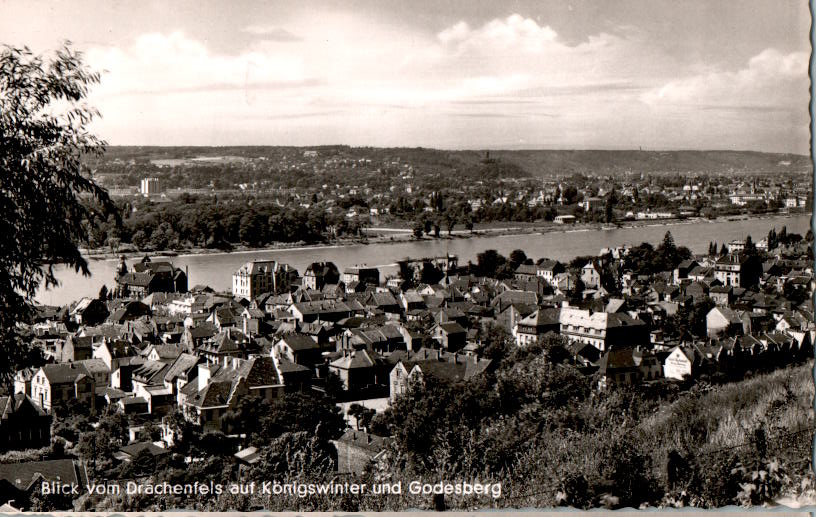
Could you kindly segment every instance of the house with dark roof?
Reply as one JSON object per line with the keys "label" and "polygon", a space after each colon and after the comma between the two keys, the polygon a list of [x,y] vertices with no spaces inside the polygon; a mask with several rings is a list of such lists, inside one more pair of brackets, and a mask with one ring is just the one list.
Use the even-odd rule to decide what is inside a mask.
{"label": "house with dark roof", "polygon": [[[293,317],[297,320],[303,323],[308,323],[318,321],[322,321],[337,322],[353,315],[353,309],[344,301],[332,299],[328,300],[319,300],[292,304],[289,310]],[[358,308],[363,311],[364,309],[357,301]]]}
{"label": "house with dark roof", "polygon": [[90,359],[93,355],[93,336],[87,336],[69,335],[65,341],[56,340],[53,356],[54,361],[59,362],[70,362]]}
{"label": "house with dark roof", "polygon": [[537,276],[544,279],[549,285],[554,285],[557,275],[565,271],[564,265],[555,260],[543,259],[537,263],[536,268]]}
{"label": "house with dark roof", "polygon": [[102,323],[108,317],[109,312],[105,302],[96,298],[84,297],[69,311],[69,319],[78,325],[86,325],[93,326]]}
{"label": "house with dark roof", "polygon": [[121,447],[113,456],[117,460],[129,462],[145,451],[153,458],[157,459],[170,453],[170,451],[164,447],[160,447],[150,442],[138,442]]}
{"label": "house with dark roof", "polygon": [[519,321],[512,332],[516,340],[517,346],[526,346],[537,342],[539,338],[549,332],[553,332],[558,333],[560,329],[560,308],[541,308]]}
{"label": "house with dark roof", "polygon": [[727,307],[715,307],[710,310],[706,316],[706,322],[707,334],[709,338],[717,337],[721,335],[727,335],[731,336],[743,333],[743,322],[738,313]]}
{"label": "house with dark roof", "polygon": [[602,352],[617,346],[625,347],[646,346],[650,343],[649,327],[641,320],[624,313],[595,312],[574,307],[562,307],[559,315],[560,333],[571,341],[576,341],[594,346]]}
{"label": "house with dark roof", "polygon": [[132,271],[129,271],[123,255],[114,278],[116,286],[114,290],[114,296],[122,298],[133,297],[140,299],[154,292],[187,293],[187,276],[185,271],[175,267],[168,261],[158,261],[154,262],[147,256],[132,266]]}
{"label": "house with dark roof", "polygon": [[53,407],[60,403],[75,400],[87,405],[93,412],[95,408],[95,384],[93,375],[81,364],[71,363],[45,365],[37,370],[32,379],[31,387],[32,397],[39,406],[50,413]]}
{"label": "house with dark roof", "polygon": [[614,384],[628,385],[640,382],[641,378],[641,372],[639,367],[636,363],[633,354],[634,348],[615,348],[604,353],[599,362],[599,387],[604,388]]}
{"label": "house with dark roof", "polygon": [[114,304],[111,308],[111,312],[107,318],[107,323],[120,324],[128,321],[132,321],[145,316],[151,315],[152,311],[149,305],[136,300],[127,300],[122,302]]}
{"label": "house with dark roof", "polygon": [[257,351],[257,348],[250,338],[235,328],[225,328],[213,337],[204,340],[197,350],[199,355],[203,357],[210,363],[221,363],[226,364],[230,362],[232,358],[247,358],[249,354]]}
{"label": "house with dark roof", "polygon": [[380,310],[387,314],[393,315],[397,315],[401,312],[400,305],[398,301],[391,292],[373,292],[368,294],[364,302],[365,306],[370,309],[372,308]]}
{"label": "house with dark roof", "polygon": [[[28,508],[31,498],[35,493],[39,494],[43,483],[58,483],[78,487],[80,494],[88,482],[88,476],[85,468],[79,461],[68,459],[59,459],[55,460],[34,461],[0,464],[0,490],[4,495],[7,491],[2,488],[11,488],[16,507]],[[57,510],[72,511],[74,506],[68,506]]]}
{"label": "house with dark roof", "polygon": [[17,450],[45,447],[50,445],[52,416],[48,414],[27,395],[23,393],[17,393],[12,396],[0,397],[0,451]]}
{"label": "house with dark roof", "polygon": [[744,287],[749,287],[758,283],[760,277],[762,272],[762,265],[756,256],[736,253],[730,253],[718,259],[715,264],[714,269],[716,278],[725,286]]}
{"label": "house with dark roof", "polygon": [[298,333],[283,334],[274,345],[275,354],[279,357],[285,358],[291,362],[311,368],[322,362],[322,352],[328,349],[326,347],[322,347],[310,336]]}
{"label": "house with dark roof", "polygon": [[278,361],[271,357],[256,357],[247,360],[235,358],[228,364],[197,364],[197,376],[180,390],[180,407],[185,418],[207,430],[227,430],[222,422],[223,415],[236,405],[239,399],[246,396],[256,396],[265,400],[273,400],[282,396],[287,387],[285,382],[290,381],[293,389],[303,389],[305,385],[303,381],[304,373],[303,368],[284,361]]}
{"label": "house with dark roof", "polygon": [[467,331],[459,323],[453,322],[445,322],[434,325],[431,330],[431,337],[436,340],[443,349],[449,352],[455,352],[461,350],[466,345]]}
{"label": "house with dark roof", "polygon": [[174,400],[172,389],[167,388],[164,384],[164,377],[171,367],[171,365],[165,362],[148,360],[133,372],[132,377],[133,393],[135,397],[143,398],[147,403],[147,412],[155,414],[167,413],[171,411]]}
{"label": "house with dark roof", "polygon": [[389,397],[392,402],[407,391],[412,382],[421,382],[428,375],[440,381],[450,383],[465,382],[486,371],[493,365],[492,360],[453,352],[423,348],[415,352],[397,352],[388,359],[394,365],[389,374]]}
{"label": "house with dark roof", "polygon": [[322,290],[326,284],[337,284],[340,280],[340,274],[336,265],[332,262],[314,262],[309,265],[305,271],[302,280],[302,288],[307,289]]}
{"label": "house with dark roof", "polygon": [[345,349],[338,353],[338,357],[329,363],[329,371],[335,373],[342,381],[345,389],[349,391],[363,390],[378,385],[385,386],[388,381],[388,366],[379,356],[376,352],[365,350],[349,350]]}

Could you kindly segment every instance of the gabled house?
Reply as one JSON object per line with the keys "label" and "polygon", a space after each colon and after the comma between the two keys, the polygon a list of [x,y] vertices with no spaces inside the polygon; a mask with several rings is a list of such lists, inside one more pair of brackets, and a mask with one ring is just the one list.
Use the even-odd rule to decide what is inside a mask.
{"label": "gabled house", "polygon": [[302,279],[302,287],[305,289],[321,290],[327,284],[337,284],[340,280],[340,274],[336,265],[332,262],[314,262],[307,267]]}
{"label": "gabled house", "polygon": [[528,281],[537,279],[538,269],[534,264],[520,264],[516,269],[514,273],[514,278],[517,280],[524,280]]}
{"label": "gabled house", "polygon": [[[290,312],[295,319],[302,323],[308,323],[318,321],[322,321],[337,322],[341,320],[352,316],[353,312],[351,307],[345,302],[338,300],[319,300],[309,302],[295,303],[289,308]],[[358,302],[359,309],[363,309]]]}
{"label": "gabled house", "polygon": [[455,322],[437,323],[431,330],[432,336],[440,345],[443,349],[449,352],[455,352],[461,350],[466,344],[467,330]]}
{"label": "gabled house", "polygon": [[635,384],[640,382],[642,378],[640,368],[636,363],[633,356],[634,348],[616,348],[611,349],[604,353],[599,362],[599,387],[602,389],[614,384],[627,385]]}
{"label": "gabled house", "polygon": [[247,358],[251,352],[256,351],[256,347],[252,341],[244,334],[240,330],[233,328],[227,328],[222,330],[216,335],[203,341],[201,345],[198,349],[198,354],[206,359],[208,363],[228,363],[233,358]]}
{"label": "gabled house", "polygon": [[389,375],[389,382],[390,398],[392,402],[407,391],[411,382],[422,382],[425,376],[431,376],[440,381],[450,383],[454,383],[467,381],[491,368],[493,360],[461,354],[423,348],[415,352],[396,353],[392,357],[396,362]]}
{"label": "gabled house", "polygon": [[523,347],[537,342],[539,338],[549,332],[559,333],[560,327],[560,309],[556,308],[540,308],[526,317],[521,319],[513,329],[513,334],[516,340],[517,345]]}
{"label": "gabled house", "polygon": [[388,370],[387,365],[374,351],[362,350],[342,350],[339,357],[330,362],[329,371],[335,373],[342,381],[345,389],[351,391],[367,389],[377,385],[385,386],[388,381]]}
{"label": "gabled house", "polygon": [[682,380],[695,377],[702,365],[705,358],[701,352],[694,346],[690,345],[684,346],[675,346],[663,362],[663,367],[664,377],[671,379]]}
{"label": "gabled house", "polygon": [[105,302],[96,298],[84,297],[69,311],[69,319],[78,325],[83,325],[94,326],[103,322],[108,316],[109,312]]}
{"label": "gabled house", "polygon": [[275,355],[286,359],[296,364],[311,368],[322,362],[322,352],[327,349],[319,345],[316,340],[307,335],[296,333],[289,333],[281,336],[274,346]]}
{"label": "gabled house", "polygon": [[0,451],[46,447],[50,444],[51,432],[50,432],[52,417],[48,414],[27,395],[23,393],[17,393],[12,396],[0,397]]}
{"label": "gabled house", "polygon": [[564,265],[555,260],[543,259],[536,265],[536,275],[544,279],[549,285],[554,285],[555,281],[557,275],[565,271]]}
{"label": "gabled house", "polygon": [[[40,494],[43,483],[57,483],[70,486],[85,487],[89,481],[85,466],[76,460],[66,459],[55,459],[57,460],[30,461],[0,464],[0,486],[6,486],[13,490],[15,507],[27,508],[31,501],[31,497]],[[74,511],[73,506],[57,508],[61,511]]]}
{"label": "gabled house", "polygon": [[597,264],[593,261],[589,261],[581,270],[581,279],[586,287],[593,289],[600,287],[601,283],[601,270]]}
{"label": "gabled house", "polygon": [[743,333],[743,322],[738,313],[727,307],[714,307],[706,316],[707,337],[713,338],[723,335],[735,335]]}
{"label": "gabled house", "polygon": [[231,363],[219,365],[199,363],[197,375],[180,390],[180,404],[182,413],[187,420],[207,430],[223,430],[229,432],[229,426],[222,420],[225,414],[234,407],[242,397],[255,396],[263,400],[274,400],[282,396],[287,387],[287,371],[300,372],[290,378],[295,389],[303,389],[305,385],[302,381],[304,372],[298,367],[293,369],[285,363],[272,357],[255,357],[248,360],[234,358]]}
{"label": "gabled house", "polygon": [[32,378],[31,387],[32,392],[31,396],[38,405],[50,413],[55,405],[72,400],[76,400],[95,411],[95,384],[93,376],[82,364],[72,363],[63,363],[61,364],[49,364],[39,368]]}

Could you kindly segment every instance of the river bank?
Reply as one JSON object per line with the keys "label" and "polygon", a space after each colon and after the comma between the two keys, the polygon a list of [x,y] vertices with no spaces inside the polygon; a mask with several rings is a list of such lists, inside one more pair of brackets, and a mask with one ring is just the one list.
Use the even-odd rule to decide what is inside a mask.
{"label": "river bank", "polygon": [[[537,223],[515,223],[511,226],[489,226],[467,230],[454,230],[451,235],[446,231],[441,231],[439,237],[424,235],[417,239],[410,229],[394,228],[368,228],[366,237],[345,238],[316,243],[308,243],[304,241],[287,243],[281,242],[268,246],[259,248],[237,245],[227,250],[196,247],[167,250],[134,250],[130,246],[112,250],[99,248],[81,250],[87,259],[94,261],[117,259],[122,256],[129,259],[150,255],[168,257],[191,257],[203,255],[233,255],[275,251],[316,250],[375,244],[395,244],[409,242],[433,242],[490,237],[520,235],[543,235],[553,233],[574,233],[590,231],[606,231],[639,228],[655,228],[699,224],[713,224],[718,222],[797,218],[804,214],[773,214],[732,216],[710,219],[700,217],[680,219],[648,220],[638,220],[615,224],[605,223],[558,224],[553,222]],[[757,241],[765,236],[753,236]]]}
{"label": "river bank", "polygon": [[[288,264],[302,273],[312,262],[331,261],[340,269],[363,265],[380,268],[381,279],[397,273],[397,261],[406,259],[450,255],[457,256],[460,264],[478,260],[478,254],[488,249],[494,249],[506,256],[516,249],[521,249],[533,259],[545,257],[565,262],[582,255],[597,255],[601,249],[647,242],[658,245],[667,230],[671,231],[677,244],[689,247],[695,253],[705,253],[711,241],[721,244],[750,235],[759,241],[771,229],[786,226],[788,231],[804,235],[812,223],[810,214],[786,215],[778,216],[737,220],[720,219],[713,221],[690,220],[670,222],[642,221],[618,228],[604,225],[582,225],[552,228],[530,227],[521,230],[481,231],[471,239],[471,234],[448,237],[415,239],[411,234],[377,241],[326,243],[310,246],[296,244],[261,250],[240,249],[230,252],[214,250],[198,253],[183,249],[171,254],[174,265],[188,272],[188,285],[208,285],[217,290],[229,290],[232,286],[232,273],[250,260],[273,260]],[[103,285],[112,286],[116,273],[118,252],[89,261],[90,278],[62,265],[55,265],[55,273],[60,284],[52,289],[40,288],[36,298],[38,302],[48,305],[65,305],[85,296],[96,296]],[[147,252],[130,254],[129,266]]]}

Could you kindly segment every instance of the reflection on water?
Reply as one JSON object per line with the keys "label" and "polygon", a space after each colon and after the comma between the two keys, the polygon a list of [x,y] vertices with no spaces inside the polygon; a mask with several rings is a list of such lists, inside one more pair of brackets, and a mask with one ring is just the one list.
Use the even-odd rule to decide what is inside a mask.
{"label": "reflection on water", "polygon": [[[644,242],[659,243],[667,230],[671,231],[676,243],[691,248],[694,253],[705,253],[711,240],[721,244],[750,234],[755,242],[765,237],[771,228],[787,226],[788,232],[804,234],[810,226],[810,215],[733,221],[700,221],[680,223],[667,226],[658,224],[636,228],[608,228],[596,230],[570,230],[540,234],[493,236],[465,239],[442,239],[379,244],[246,252],[223,254],[178,256],[170,259],[177,267],[188,268],[189,287],[203,283],[219,290],[228,290],[231,286],[231,274],[245,262],[256,259],[271,259],[290,264],[302,273],[312,261],[333,261],[340,269],[363,264],[381,267],[383,276],[396,273],[396,261],[407,257],[416,258],[449,254],[458,256],[460,266],[475,260],[477,254],[488,249],[495,249],[507,256],[513,249],[522,249],[531,258],[547,257],[564,261],[579,255],[597,254],[604,247]],[[111,288],[118,259],[90,261],[91,277],[85,277],[63,267],[57,268],[57,277],[61,283],[59,287],[39,293],[37,299],[41,304],[62,305],[85,296],[96,296],[103,284]]]}

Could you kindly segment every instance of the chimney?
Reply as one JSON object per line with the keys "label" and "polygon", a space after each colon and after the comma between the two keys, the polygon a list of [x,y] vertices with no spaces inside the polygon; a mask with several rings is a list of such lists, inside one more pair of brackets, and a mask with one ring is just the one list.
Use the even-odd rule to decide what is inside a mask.
{"label": "chimney", "polygon": [[197,373],[198,381],[198,391],[203,390],[207,385],[210,378],[211,373],[209,365],[202,363],[198,365],[198,375]]}

